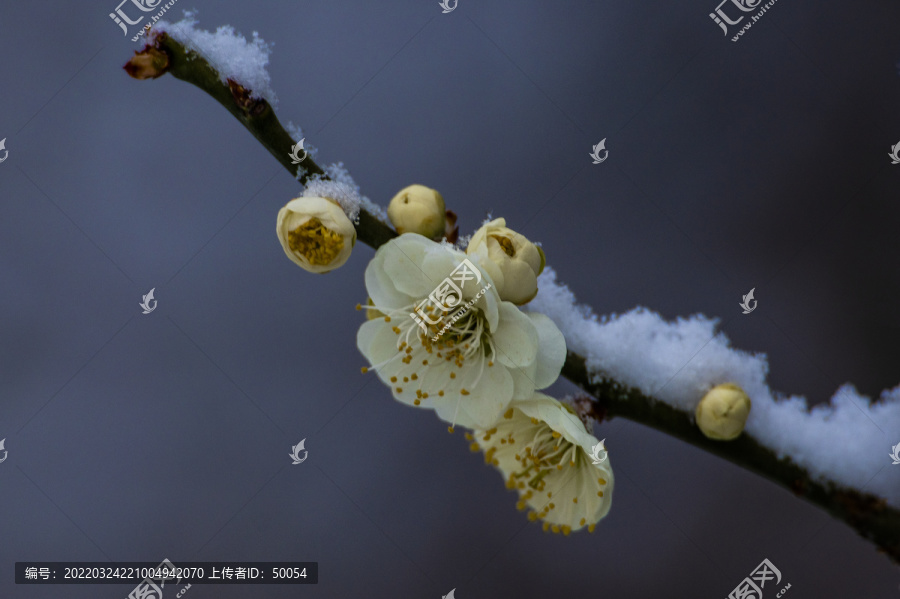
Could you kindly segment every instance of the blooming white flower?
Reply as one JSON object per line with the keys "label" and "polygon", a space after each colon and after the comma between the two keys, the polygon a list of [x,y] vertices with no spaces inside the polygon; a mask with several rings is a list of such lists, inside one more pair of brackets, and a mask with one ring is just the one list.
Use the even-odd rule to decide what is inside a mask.
{"label": "blooming white flower", "polygon": [[733,383],[728,383],[715,386],[703,397],[696,407],[695,415],[698,426],[706,437],[716,440],[732,440],[738,437],[744,429],[751,407],[751,400],[741,387]]}
{"label": "blooming white flower", "polygon": [[440,193],[435,190],[422,185],[415,184],[409,186],[398,192],[390,202],[387,211],[389,219],[399,233],[417,233],[431,239],[438,239],[445,233],[446,211],[444,200]]}
{"label": "blooming white flower", "polygon": [[514,397],[529,398],[536,389],[545,388],[557,379],[566,355],[564,338],[550,319],[542,315],[524,313],[511,303],[500,301],[490,278],[475,261],[468,263],[478,269],[481,279],[479,285],[471,280],[461,288],[463,312],[443,314],[441,308],[421,304],[467,259],[464,253],[416,234],[404,234],[382,246],[366,269],[365,282],[372,304],[384,317],[363,323],[358,333],[358,347],[382,381],[389,385],[396,399],[406,404],[434,410],[442,420],[471,428],[486,428],[501,415]]}
{"label": "blooming white flower", "polygon": [[503,417],[486,430],[478,430],[468,436],[473,451],[483,450],[486,462],[498,468],[506,480],[507,488],[516,490],[520,497],[517,506],[520,510],[530,509],[529,520],[543,520],[543,529],[567,535],[586,526],[592,533],[596,524],[610,510],[614,480],[609,458],[595,465],[590,456],[592,446],[599,442],[586,429],[581,420],[565,405],[542,393],[535,393],[530,399],[511,402]]}
{"label": "blooming white flower", "polygon": [[333,270],[343,265],[349,257],[356,240],[356,230],[342,208],[334,201],[328,198],[316,197],[299,197],[291,201],[279,211],[277,220],[276,233],[287,256],[298,265],[310,272],[321,273]]}
{"label": "blooming white flower", "polygon": [[485,267],[494,281],[501,299],[522,305],[532,300],[538,292],[537,277],[542,271],[545,265],[545,258],[542,250],[522,235],[506,227],[505,218],[499,218],[485,224],[475,232],[467,247],[467,254],[480,256]]}

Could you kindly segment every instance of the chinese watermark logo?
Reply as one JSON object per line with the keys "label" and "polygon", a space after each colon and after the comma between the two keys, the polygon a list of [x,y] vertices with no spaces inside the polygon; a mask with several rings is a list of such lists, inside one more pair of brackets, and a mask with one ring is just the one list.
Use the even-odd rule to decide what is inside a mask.
{"label": "chinese watermark logo", "polygon": [[[754,298],[753,293],[754,295],[755,288],[752,288],[748,294],[742,296],[742,303],[739,304],[742,309],[744,310],[743,314],[748,314],[755,310],[757,306],[758,302]],[[751,307],[750,302],[753,302]]]}
{"label": "chinese watermark logo", "polygon": [[[292,447],[292,453],[288,455],[293,459],[292,465],[300,464],[307,459],[308,455],[308,451],[304,447],[305,442],[305,438],[296,445]],[[303,456],[302,458],[298,455],[303,450]]]}
{"label": "chinese watermark logo", "polygon": [[593,446],[591,452],[590,456],[592,459],[594,465],[600,464],[605,461],[608,457],[608,452],[605,447],[605,438]]}
{"label": "chinese watermark logo", "polygon": [[[442,0],[439,4],[443,10],[442,13],[445,14],[449,13],[456,9],[458,4],[458,0],[452,0],[452,5],[450,5],[450,0]],[[452,590],[451,593],[452,596]]]}
{"label": "chinese watermark logo", "polygon": [[[113,13],[109,14],[110,18],[122,29],[125,36],[128,36],[128,26],[139,24],[147,15],[141,15],[137,19],[133,20],[126,14],[122,7],[130,1],[135,7],[144,13],[156,11],[164,0],[122,0]],[[150,16],[151,21],[141,27],[140,31],[132,39],[133,42],[137,41],[150,27],[151,25],[159,20],[167,10],[173,6],[177,0],[169,0],[156,15]]]}
{"label": "chinese watermark logo", "polygon": [[[0,158],[0,163],[4,162],[7,159],[8,155],[8,150],[6,150],[5,146],[6,138],[2,139],[4,140],[0,140],[0,148],[3,152],[3,156],[4,157]],[[898,147],[900,147],[900,144],[898,144]]]}
{"label": "chinese watermark logo", "polygon": [[[723,30],[723,35],[728,35],[729,31],[728,26],[732,26],[737,25],[743,21],[746,15],[740,14],[758,11],[757,15],[750,15],[750,21],[746,22],[732,39],[733,42],[737,42],[740,37],[754,24],[762,17],[769,8],[773,6],[776,0],[770,0],[762,5],[763,0],[722,0],[716,8],[714,12],[709,15],[712,20]],[[738,18],[732,19],[722,7],[729,3],[733,4],[740,12],[736,12],[729,7],[730,13]]]}
{"label": "chinese watermark logo", "polygon": [[456,310],[437,334],[431,338],[435,341],[454,323],[465,314],[486,291],[492,287],[490,283],[479,291],[477,295],[463,305],[463,289],[468,281],[473,280],[477,286],[482,281],[482,273],[468,259],[464,259],[434,290],[427,298],[419,302],[410,316],[427,335],[429,329],[428,325],[437,326],[443,321],[445,315],[450,312]]}
{"label": "chinese watermark logo", "polygon": [[[168,559],[164,559],[157,567],[154,573],[155,575],[146,578],[133,589],[126,599],[163,599],[163,591],[166,582],[175,579],[176,567]],[[192,585],[188,584],[175,595],[176,599],[182,597],[186,591]],[[181,580],[180,576],[174,584],[179,584]],[[159,581],[159,585],[155,584]]]}
{"label": "chinese watermark logo", "polygon": [[[299,164],[307,158],[307,153],[304,148],[304,144],[305,138],[302,138],[298,143],[292,146],[291,151],[289,155],[292,160],[292,164]],[[302,151],[302,155],[300,154]]]}
{"label": "chinese watermark logo", "polygon": [[[608,156],[608,151],[605,147],[606,137],[597,144],[593,146],[593,151],[589,154],[594,161],[593,164],[599,164],[606,160]],[[599,154],[600,150],[604,152],[602,159]]]}
{"label": "chinese watermark logo", "polygon": [[8,451],[5,450],[5,440],[7,439],[3,438],[5,439],[0,440],[0,450],[3,454],[1,459],[0,457],[0,463],[4,462],[7,459],[8,455]]}
{"label": "chinese watermark logo", "polygon": [[[891,147],[891,152],[889,155],[892,160],[892,164],[900,164],[900,141],[897,144]],[[2,148],[2,142],[0,142],[0,148]]]}
{"label": "chinese watermark logo", "polygon": [[[771,582],[770,587],[780,584],[782,577],[781,573],[768,559],[764,559],[762,563],[747,577],[728,595],[728,599],[763,599],[763,590],[767,582]],[[778,598],[782,597],[787,590],[791,588],[791,584],[787,584],[785,588],[781,589],[774,597]]]}
{"label": "chinese watermark logo", "polygon": [[[142,296],[142,302],[138,305],[144,310],[143,314],[148,314],[155,310],[158,302],[154,299],[154,295],[155,288],[152,288],[147,294]],[[152,305],[149,303],[152,302]]]}
{"label": "chinese watermark logo", "polygon": [[[900,443],[896,444],[898,445],[892,447],[892,453],[888,455],[893,459],[892,465],[896,465],[900,464]],[[0,449],[2,449],[2,441],[0,441]]]}

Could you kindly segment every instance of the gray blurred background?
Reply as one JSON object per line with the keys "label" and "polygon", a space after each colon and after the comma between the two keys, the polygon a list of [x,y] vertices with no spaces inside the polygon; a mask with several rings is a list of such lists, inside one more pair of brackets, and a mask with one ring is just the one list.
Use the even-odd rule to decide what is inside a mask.
{"label": "gray blurred background", "polygon": [[[354,338],[362,316],[352,306],[366,298],[362,274],[373,250],[359,245],[347,266],[327,276],[312,276],[286,260],[273,232],[277,210],[301,189],[237,121],[203,92],[169,76],[139,83],[120,69],[137,48],[108,17],[117,0],[4,2],[0,6],[0,132],[10,156],[0,167],[0,432],[10,456],[0,467],[0,598],[123,598],[130,586],[15,586],[14,561],[308,560],[320,562],[318,586],[192,586],[186,598],[370,597],[439,598],[455,586],[457,599],[512,597],[723,598],[766,557],[781,570],[791,598],[900,598],[899,569],[847,527],[767,481],[655,431],[620,419],[600,425],[617,477],[613,510],[593,535],[548,536],[518,513],[501,477],[431,414],[401,406],[371,375],[362,377]],[[580,299],[603,315],[644,305],[670,318],[698,313],[720,318],[735,347],[769,355],[772,388],[823,402],[848,380],[871,397],[899,383],[900,170],[886,155],[900,139],[900,3],[893,1],[780,0],[735,44],[709,19],[717,0],[520,2],[460,0],[456,11],[443,15],[437,0],[263,1],[178,0],[174,15],[195,8],[205,29],[227,24],[276,44],[270,67],[280,119],[300,124],[322,163],[343,160],[368,196],[382,204],[408,183],[438,188],[469,234],[490,211],[545,247],[549,262]],[[737,303],[754,286],[760,307],[744,317]],[[309,459],[290,466],[289,448],[305,437]],[[587,153],[604,137],[610,158],[594,166]],[[144,316],[137,304],[155,286],[158,309]],[[557,396],[573,391],[564,381],[552,389]],[[885,455],[900,431],[887,431]],[[900,480],[900,467],[880,473]]]}

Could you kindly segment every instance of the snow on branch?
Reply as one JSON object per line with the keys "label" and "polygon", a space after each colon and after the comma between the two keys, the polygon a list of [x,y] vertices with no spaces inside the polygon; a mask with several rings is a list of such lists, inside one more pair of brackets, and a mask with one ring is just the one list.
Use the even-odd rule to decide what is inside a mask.
{"label": "snow on branch", "polygon": [[188,50],[202,56],[219,75],[220,81],[227,86],[229,79],[251,91],[251,97],[255,99],[266,99],[272,106],[277,106],[277,97],[271,86],[271,79],[267,69],[273,45],[262,40],[257,32],[253,32],[252,40],[248,41],[243,35],[236,33],[232,26],[219,26],[215,32],[210,32],[197,27],[196,11],[185,11],[185,18],[174,23],[160,21],[154,24],[152,31],[156,34],[165,33],[181,43]]}
{"label": "snow on branch", "polygon": [[[625,314],[598,318],[589,307],[578,305],[569,288],[557,282],[554,270],[547,268],[539,281],[539,294],[528,306],[551,317],[565,336],[569,351],[562,374],[593,396],[594,416],[621,416],[661,430],[781,484],[840,519],[900,564],[900,486],[878,475],[887,463],[888,442],[883,431],[900,429],[900,387],[883,393],[880,402],[871,403],[847,384],[839,389],[829,404],[809,410],[803,397],[781,397],[766,386],[767,358],[733,349],[724,334],[716,331],[717,322],[701,315],[668,323],[654,312],[639,307]],[[303,185],[331,182],[340,184],[353,208],[359,210],[356,228],[359,240],[375,249],[398,235],[388,224],[383,209],[361,194],[341,163],[322,169],[308,154],[298,166],[288,158],[296,139],[282,127],[268,101],[275,99],[266,70],[270,48],[255,35],[251,43],[228,27],[220,27],[215,34],[198,30],[191,14],[178,24],[156,24],[147,47],[132,58],[125,69],[137,79],[155,78],[167,72],[202,89],[225,107]],[[693,421],[693,408],[710,386],[724,382],[738,383],[754,402],[744,435],[733,441],[713,441],[703,436]]]}
{"label": "snow on branch", "polygon": [[766,356],[733,349],[724,333],[716,331],[717,321],[699,314],[667,323],[659,314],[643,308],[636,308],[624,314],[598,318],[589,307],[577,304],[574,295],[567,286],[559,283],[553,268],[546,268],[539,280],[539,293],[528,307],[549,316],[564,334],[569,350],[584,357],[587,370],[593,382],[607,376],[692,416],[699,401],[712,386],[728,382],[737,383],[751,398],[753,406],[744,432],[780,457],[788,457],[818,480],[828,480],[859,490],[868,490],[886,498],[892,507],[900,507],[900,484],[889,477],[876,476],[889,462],[890,441],[884,432],[900,430],[900,386],[884,392],[880,402],[872,403],[848,384],[838,389],[830,403],[809,409],[803,397],[784,397],[771,390],[766,383],[768,364]]}

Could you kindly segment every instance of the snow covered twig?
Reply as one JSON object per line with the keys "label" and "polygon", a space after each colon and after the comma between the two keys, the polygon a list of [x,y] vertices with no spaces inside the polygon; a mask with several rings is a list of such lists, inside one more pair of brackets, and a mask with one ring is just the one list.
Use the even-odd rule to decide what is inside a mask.
{"label": "snow covered twig", "polygon": [[836,518],[842,520],[888,555],[896,562],[900,562],[900,511],[888,505],[884,498],[814,477],[787,457],[781,457],[745,433],[734,441],[722,442],[709,439],[702,434],[688,413],[645,395],[635,388],[626,386],[610,378],[599,378],[589,373],[584,358],[570,351],[561,374],[596,398],[587,415],[599,419],[620,416],[656,429],[718,456],[768,479],[786,488],[798,496],[818,506]]}
{"label": "snow covered twig", "polygon": [[[607,368],[591,359],[584,343],[572,343],[564,321],[582,318],[594,327],[603,326],[591,314],[583,313],[566,296],[559,302],[560,289],[564,296],[568,290],[556,283],[554,273],[543,275],[542,287],[532,309],[544,312],[560,325],[571,348],[561,373],[595,398],[586,408],[598,419],[621,416],[666,433],[768,478],[848,524],[899,564],[900,555],[900,502],[893,494],[885,493],[888,499],[864,492],[851,475],[829,477],[810,461],[806,446],[786,444],[769,430],[786,417],[796,418],[807,408],[787,401],[792,411],[774,402],[773,395],[764,384],[765,366],[749,373],[747,363],[755,367],[752,360],[729,348],[723,366],[706,378],[738,373],[752,380],[738,382],[752,392],[755,412],[761,395],[763,412],[749,422],[747,432],[730,443],[710,440],[699,431],[684,398],[692,396],[683,389],[654,392],[657,387],[635,380],[620,363]],[[224,76],[195,43],[174,39],[184,25],[170,26],[170,36],[159,22],[147,48],[135,55],[124,68],[138,79],[155,78],[167,72],[207,92],[241,122],[268,151],[304,186],[317,180],[335,179],[334,170],[320,167],[308,153],[298,164],[291,159],[291,150],[298,141],[280,123],[269,100],[248,86],[252,80]],[[373,205],[363,202],[355,225],[359,240],[376,249],[397,235]],[[900,397],[892,397],[893,404],[884,409],[892,422],[900,413]],[[254,51],[261,49],[257,38],[251,45]],[[653,333],[647,337],[659,341]]]}

